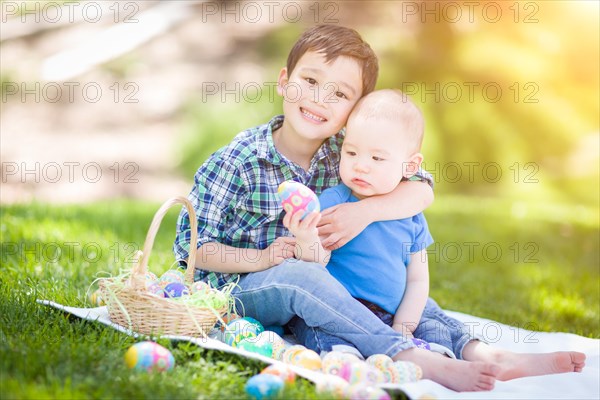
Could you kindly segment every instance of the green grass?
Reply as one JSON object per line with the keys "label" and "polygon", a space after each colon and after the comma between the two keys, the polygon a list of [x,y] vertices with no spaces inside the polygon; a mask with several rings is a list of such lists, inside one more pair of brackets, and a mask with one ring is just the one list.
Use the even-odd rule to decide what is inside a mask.
{"label": "green grass", "polygon": [[[130,256],[137,247],[141,247],[157,205],[120,201],[82,206],[49,206],[42,204],[3,206],[1,222],[2,246],[0,285],[0,366],[2,399],[89,398],[246,398],[243,388],[247,379],[265,367],[262,363],[182,343],[160,342],[174,352],[177,368],[165,374],[145,374],[128,370],[123,363],[124,352],[136,340],[100,324],[82,321],[36,303],[38,297],[74,306],[87,306],[86,292],[98,272],[114,274],[130,267]],[[427,213],[429,224],[438,246],[430,249],[432,295],[445,308],[473,314],[530,329],[572,332],[595,338],[600,338],[598,226],[597,210],[522,204],[517,206],[507,201],[485,201],[462,198],[440,198]],[[150,269],[158,274],[172,265],[171,247],[177,210],[173,210],[165,217],[150,259]],[[319,398],[309,382],[302,380],[294,387],[286,389],[282,398]],[[496,256],[495,249],[502,249],[502,256]],[[462,255],[451,251],[462,248]],[[481,252],[486,245],[489,253]]]}

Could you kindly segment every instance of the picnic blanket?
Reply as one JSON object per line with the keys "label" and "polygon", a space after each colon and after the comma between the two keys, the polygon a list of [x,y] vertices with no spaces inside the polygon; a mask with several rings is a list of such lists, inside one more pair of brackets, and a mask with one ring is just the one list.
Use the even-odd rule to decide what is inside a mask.
{"label": "picnic blanket", "polygon": [[[467,324],[474,333],[480,335],[491,345],[517,352],[538,353],[565,350],[582,352],[587,355],[586,366],[582,373],[567,373],[516,379],[505,382],[497,381],[494,390],[487,392],[465,392],[459,393],[448,389],[430,380],[425,379],[412,383],[383,386],[389,390],[401,390],[411,398],[417,399],[426,396],[442,399],[580,399],[600,399],[600,340],[587,338],[573,334],[553,332],[540,332],[507,325],[494,321],[452,311],[445,311],[451,316]],[[104,324],[126,334],[136,337],[146,337],[130,330],[126,327],[111,323],[106,307],[86,308],[69,307],[47,300],[38,300],[38,303],[58,309],[83,319]],[[249,358],[257,359],[269,364],[281,363],[273,359],[232,347],[212,338],[197,338],[182,336],[167,335],[163,337],[176,341],[187,341],[207,349],[222,351]],[[324,374],[292,366],[297,374],[316,383],[323,379]]]}

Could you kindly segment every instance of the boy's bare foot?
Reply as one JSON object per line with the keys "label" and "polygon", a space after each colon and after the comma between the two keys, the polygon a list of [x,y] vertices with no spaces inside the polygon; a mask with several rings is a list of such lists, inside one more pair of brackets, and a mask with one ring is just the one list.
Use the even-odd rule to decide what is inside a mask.
{"label": "boy's bare foot", "polygon": [[426,350],[415,348],[399,352],[393,359],[396,360],[411,361],[420,366],[423,371],[423,378],[432,380],[448,388],[459,392],[468,391],[487,391],[493,389],[495,384],[496,376],[500,369],[494,364],[482,362],[470,362],[452,359],[440,355]]}
{"label": "boy's bare foot", "polygon": [[463,351],[463,359],[470,361],[475,361],[486,362],[498,365],[500,369],[496,379],[504,381],[523,377],[572,372],[581,372],[585,364],[586,355],[582,353],[571,351],[566,351],[547,353],[516,353],[501,349],[494,348],[482,342],[474,341],[467,344]]}

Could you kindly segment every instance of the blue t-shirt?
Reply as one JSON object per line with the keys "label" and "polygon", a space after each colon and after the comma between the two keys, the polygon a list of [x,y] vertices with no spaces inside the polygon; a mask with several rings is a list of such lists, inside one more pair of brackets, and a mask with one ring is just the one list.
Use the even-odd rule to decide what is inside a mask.
{"label": "blue t-shirt", "polygon": [[[376,222],[372,223],[355,238],[339,249],[333,251],[327,269],[339,282],[343,284],[353,297],[366,300],[379,306],[391,314],[395,314],[405,292],[406,287],[407,267],[410,261],[410,255],[428,247],[433,241],[423,214],[420,213],[410,218]],[[326,209],[341,203],[359,201],[347,186],[341,184],[323,192],[319,198],[322,210]]]}

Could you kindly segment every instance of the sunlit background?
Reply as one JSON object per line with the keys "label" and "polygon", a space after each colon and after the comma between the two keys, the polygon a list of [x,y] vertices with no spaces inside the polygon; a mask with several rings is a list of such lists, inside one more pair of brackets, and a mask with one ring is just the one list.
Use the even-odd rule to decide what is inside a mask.
{"label": "sunlit background", "polygon": [[380,56],[381,72],[377,87],[400,87],[422,107],[426,116],[425,166],[435,177],[437,198],[452,195],[540,202],[540,206],[563,205],[581,217],[596,219],[599,194],[599,82],[598,3],[594,1],[508,2],[403,2],[399,1],[289,2],[150,2],[70,2],[61,6],[56,2],[2,2],[2,149],[2,202],[48,201],[53,202],[81,202],[118,197],[130,197],[156,201],[188,191],[195,169],[212,153],[242,129],[263,123],[282,108],[272,86],[293,42],[306,27],[323,22],[349,26],[358,30]]}

